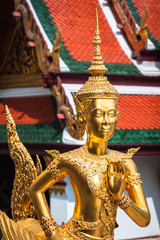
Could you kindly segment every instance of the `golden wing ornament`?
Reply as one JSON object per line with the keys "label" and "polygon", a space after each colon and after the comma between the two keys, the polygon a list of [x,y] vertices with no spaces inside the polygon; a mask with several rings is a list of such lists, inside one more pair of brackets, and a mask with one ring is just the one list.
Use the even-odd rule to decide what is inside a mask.
{"label": "golden wing ornament", "polygon": [[32,183],[37,177],[37,171],[33,161],[29,153],[25,147],[20,141],[19,137],[16,130],[16,126],[13,119],[7,106],[5,106],[7,125],[7,132],[10,155],[15,165],[15,176],[12,193],[11,202],[12,216],[14,221],[18,221],[29,217],[33,218],[35,217],[35,213],[34,208],[31,203],[31,201],[29,195],[29,188]]}

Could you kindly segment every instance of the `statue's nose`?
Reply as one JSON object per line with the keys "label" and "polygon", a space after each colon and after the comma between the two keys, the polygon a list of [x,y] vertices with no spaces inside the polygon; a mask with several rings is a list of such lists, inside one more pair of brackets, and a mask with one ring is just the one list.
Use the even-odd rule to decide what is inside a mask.
{"label": "statue's nose", "polygon": [[109,122],[107,113],[104,113],[103,118],[103,122],[104,124],[108,124]]}

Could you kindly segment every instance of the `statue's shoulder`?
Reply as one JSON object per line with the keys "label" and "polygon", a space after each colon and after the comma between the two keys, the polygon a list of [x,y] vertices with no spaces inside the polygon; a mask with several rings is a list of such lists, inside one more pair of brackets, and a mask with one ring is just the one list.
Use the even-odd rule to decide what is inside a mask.
{"label": "statue's shoulder", "polygon": [[60,161],[58,162],[73,160],[71,159],[76,159],[77,157],[81,155],[81,147],[61,154],[60,153],[58,150],[45,150],[48,154],[52,156],[54,162],[55,161]]}
{"label": "statue's shoulder", "polygon": [[132,159],[132,158],[136,152],[140,149],[140,147],[138,148],[133,148],[127,149],[129,150],[125,153],[113,150],[111,150],[110,157],[112,161],[123,161],[127,159]]}
{"label": "statue's shoulder", "polygon": [[57,159],[57,161],[61,159],[61,155],[59,151],[54,149],[55,150],[45,150],[45,152],[46,152],[52,157],[53,161],[56,161]]}
{"label": "statue's shoulder", "polygon": [[83,154],[82,151],[82,147],[79,147],[79,148],[66,152],[60,155],[62,156],[62,157],[65,161],[77,159],[79,157]]}
{"label": "statue's shoulder", "polygon": [[132,158],[136,152],[141,148],[139,147],[137,148],[132,148],[128,149],[128,151],[124,154],[123,158],[126,159],[132,159]]}

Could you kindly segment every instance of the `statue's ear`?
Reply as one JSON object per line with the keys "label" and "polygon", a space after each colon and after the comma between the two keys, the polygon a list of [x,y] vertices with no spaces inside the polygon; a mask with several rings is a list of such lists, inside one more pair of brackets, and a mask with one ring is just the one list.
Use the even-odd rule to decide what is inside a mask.
{"label": "statue's ear", "polygon": [[116,116],[116,121],[118,121],[120,113],[118,110]]}

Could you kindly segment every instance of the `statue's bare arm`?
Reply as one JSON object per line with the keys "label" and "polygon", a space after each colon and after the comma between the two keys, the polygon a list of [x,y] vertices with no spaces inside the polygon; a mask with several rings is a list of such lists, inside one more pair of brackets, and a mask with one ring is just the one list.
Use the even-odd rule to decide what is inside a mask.
{"label": "statue's bare arm", "polygon": [[[37,216],[40,221],[42,220],[42,217],[51,217],[51,215],[46,198],[44,193],[48,188],[59,180],[59,178],[54,177],[48,169],[46,169],[46,170],[42,172],[38,178],[33,182],[30,188],[30,196],[32,200],[33,205],[34,205]],[[60,234],[54,232],[48,236],[48,239],[63,239],[63,236],[60,236]],[[62,180],[65,176],[65,174],[61,176],[61,178]]]}
{"label": "statue's bare arm", "polygon": [[41,219],[43,215],[44,216],[50,216],[50,212],[45,196],[44,192],[52,185],[56,182],[56,180],[52,178],[52,176],[50,172],[46,169],[46,170],[42,172],[38,178],[33,182],[30,188],[30,194],[32,201],[33,204],[35,208],[38,219]]}
{"label": "statue's bare arm", "polygon": [[128,177],[136,178],[138,171],[135,164],[132,159],[126,159],[123,163],[119,162],[113,162],[108,165],[107,176],[108,189],[119,205],[135,223],[142,227],[144,227],[148,225],[150,221],[150,215],[146,200],[146,198],[140,181],[131,185],[126,188],[127,193],[128,191],[129,198],[125,197],[123,202],[122,199],[124,195],[125,183],[125,177],[130,176]]}
{"label": "statue's bare arm", "polygon": [[[143,190],[142,183],[139,182],[138,184],[133,184],[133,187],[132,185],[128,188],[126,189],[131,200],[133,201],[130,206],[126,209],[126,213],[131,217],[133,221],[142,227],[144,227],[148,225],[150,221],[150,214],[146,200],[146,198]],[[136,166],[133,160],[131,159],[127,159],[124,164],[126,171],[126,173],[130,176],[137,176],[138,171]]]}

